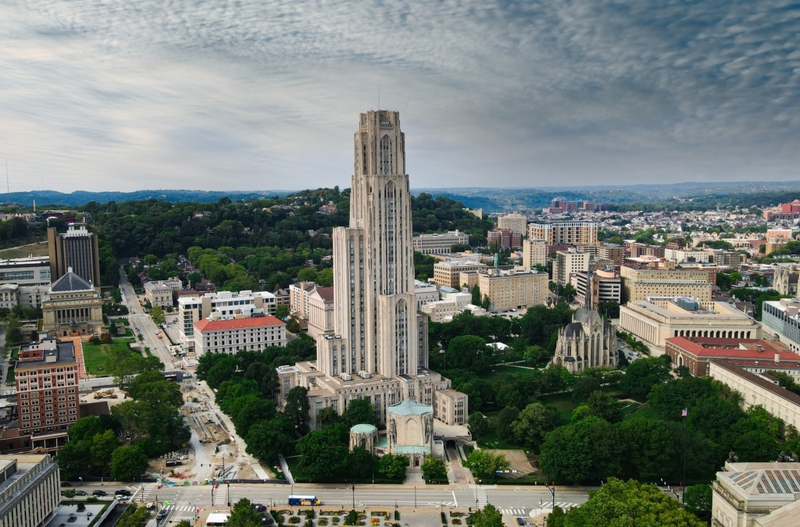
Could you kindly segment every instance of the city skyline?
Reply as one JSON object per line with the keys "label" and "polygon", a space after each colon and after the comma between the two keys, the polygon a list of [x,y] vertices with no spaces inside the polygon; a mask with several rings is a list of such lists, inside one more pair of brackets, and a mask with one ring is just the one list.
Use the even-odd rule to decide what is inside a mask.
{"label": "city skyline", "polygon": [[347,187],[353,168],[348,152],[351,116],[367,108],[402,111],[413,159],[407,169],[420,189],[473,186],[534,187],[566,185],[797,179],[800,90],[800,8],[787,2],[701,2],[666,6],[637,2],[460,3],[414,4],[357,4],[332,0],[317,2],[197,2],[189,4],[68,2],[45,0],[33,3],[12,2],[0,5],[2,55],[0,59],[0,169],[8,162],[9,190],[117,190],[154,189],[243,190]]}

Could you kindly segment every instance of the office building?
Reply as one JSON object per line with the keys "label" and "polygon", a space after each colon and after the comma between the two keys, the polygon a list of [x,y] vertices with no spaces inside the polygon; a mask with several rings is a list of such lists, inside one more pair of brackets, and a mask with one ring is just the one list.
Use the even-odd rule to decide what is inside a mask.
{"label": "office building", "polygon": [[194,322],[213,316],[218,319],[248,318],[256,314],[275,315],[277,303],[275,294],[268,292],[255,292],[247,290],[236,292],[223,291],[218,293],[211,293],[201,296],[183,296],[178,299],[179,334],[182,345],[187,348],[194,348]]}
{"label": "office building", "polygon": [[285,328],[287,324],[273,316],[256,316],[248,318],[224,319],[204,319],[195,323],[195,350],[198,356],[207,353],[223,353],[234,354],[240,350],[253,351],[261,351],[270,346],[285,346],[287,341]]}
{"label": "office building", "polygon": [[67,430],[79,419],[78,365],[72,341],[59,342],[51,337],[40,342],[21,347],[18,361],[15,371],[15,378],[18,400],[19,429],[22,436],[32,435],[31,444],[32,449],[42,448],[44,452],[54,452],[67,441]]}
{"label": "office building", "polygon": [[625,247],[615,244],[606,243],[597,247],[597,258],[612,261],[614,266],[620,267],[623,263],[625,256]]}
{"label": "office building", "polygon": [[100,274],[98,241],[97,236],[87,230],[87,226],[80,224],[70,224],[66,233],[58,233],[55,227],[48,227],[48,245],[51,280],[55,281],[65,275],[69,269],[99,290],[100,286]]}
{"label": "office building", "polygon": [[439,291],[436,285],[432,283],[428,283],[415,280],[415,293],[417,304],[417,310],[420,311],[422,306],[428,303],[440,300],[440,296]]}
{"label": "office building", "polygon": [[46,524],[61,500],[60,491],[60,477],[57,463],[47,454],[33,454],[29,455],[0,455],[0,527],[40,527]]}
{"label": "office building", "polygon": [[708,270],[698,269],[671,269],[649,268],[636,268],[626,264],[619,269],[623,284],[623,302],[632,302],[645,300],[649,297],[683,296],[693,298],[702,302],[711,302],[712,282]]}
{"label": "office building", "polygon": [[152,307],[158,307],[165,308],[173,306],[173,300],[174,290],[169,286],[160,281],[149,281],[144,283],[143,287],[145,292],[145,297]]}
{"label": "office building", "polygon": [[548,257],[548,243],[544,240],[524,239],[522,248],[523,266],[527,269],[532,269],[536,266],[546,266]]}
{"label": "office building", "polygon": [[12,309],[17,303],[23,307],[40,307],[42,298],[49,287],[51,282],[51,275],[49,257],[29,257],[4,260],[0,260],[0,288],[4,286],[17,286],[13,288],[5,288],[9,294],[7,299],[3,303],[3,307],[10,305]]}
{"label": "office building", "polygon": [[358,131],[354,135],[355,149],[354,172],[352,177],[349,227],[336,227],[333,232],[334,310],[334,332],[317,337],[317,360],[277,368],[280,390],[278,401],[283,404],[288,393],[295,385],[308,388],[311,427],[316,427],[318,412],[329,406],[341,415],[351,400],[367,397],[375,407],[378,420],[386,424],[388,408],[408,400],[436,408],[437,392],[450,389],[450,381],[428,368],[427,317],[416,310],[409,179],[405,171],[405,137],[401,130],[398,112],[371,111],[360,115]]}
{"label": "office building", "polygon": [[722,268],[728,268],[737,270],[741,268],[742,263],[746,262],[746,256],[737,251],[717,249],[708,249],[708,251],[711,256],[711,261],[719,267]]}
{"label": "office building", "polygon": [[414,251],[424,254],[446,254],[451,253],[453,245],[469,245],[469,236],[465,233],[456,230],[444,233],[426,234],[412,237],[412,243]]}
{"label": "office building", "polygon": [[620,308],[620,329],[633,335],[650,347],[654,354],[663,354],[667,338],[680,336],[691,337],[701,337],[758,339],[761,335],[760,324],[732,305],[725,302],[699,302],[695,299],[680,297],[651,297],[650,299],[629,302]]}
{"label": "office building", "polygon": [[309,316],[309,296],[314,291],[317,286],[314,282],[297,282],[299,283],[289,285],[290,302],[289,306],[290,312],[296,319],[307,320]]}
{"label": "office building", "polygon": [[770,336],[777,338],[795,352],[800,353],[800,307],[800,299],[794,298],[788,298],[777,301],[766,301],[762,303],[762,320],[764,332]]}
{"label": "office building", "polygon": [[662,245],[654,245],[635,242],[628,245],[628,253],[631,258],[637,258],[643,256],[650,256],[664,259],[666,250]]}
{"label": "office building", "polygon": [[711,253],[707,250],[696,250],[674,249],[665,248],[663,256],[665,259],[672,260],[679,263],[687,262],[698,263],[709,263],[712,259]]}
{"label": "office building", "polygon": [[542,239],[547,241],[548,246],[562,244],[567,246],[588,245],[596,245],[598,227],[596,223],[590,222],[555,222],[551,223],[528,223],[528,239]]}
{"label": "office building", "polygon": [[522,236],[527,235],[527,217],[516,212],[511,214],[499,216],[497,224],[498,229],[502,230],[505,229],[513,231]]}
{"label": "office building", "polygon": [[597,309],[600,302],[610,302],[621,303],[622,287],[622,282],[620,276],[612,269],[602,269],[592,272],[576,272],[571,274],[570,281],[576,292],[575,300],[582,305],[591,309]]}
{"label": "office building", "polygon": [[665,354],[670,355],[672,367],[677,368],[683,366],[689,369],[690,373],[695,376],[709,376],[709,363],[713,360],[723,359],[728,360],[748,371],[759,373],[769,370],[777,370],[788,374],[800,382],[800,356],[779,341],[758,339],[705,337],[670,337],[665,340]]}
{"label": "office building", "polygon": [[309,316],[308,329],[308,334],[316,340],[319,336],[327,334],[332,334],[334,330],[334,291],[333,287],[316,287],[314,291],[308,296],[308,312]]}
{"label": "office building", "polygon": [[578,252],[574,250],[568,250],[566,251],[557,251],[555,259],[553,263],[553,281],[562,286],[570,283],[570,275],[573,273],[588,272],[589,268],[590,257],[589,253]]}

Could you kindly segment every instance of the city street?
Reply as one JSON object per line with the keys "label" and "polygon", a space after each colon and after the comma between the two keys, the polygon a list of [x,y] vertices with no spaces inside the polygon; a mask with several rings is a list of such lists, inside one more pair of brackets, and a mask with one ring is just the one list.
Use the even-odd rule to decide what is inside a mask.
{"label": "city street", "polygon": [[[334,484],[328,486],[310,485],[235,484],[229,486],[221,484],[215,490],[209,485],[195,485],[176,487],[163,486],[159,489],[157,484],[149,483],[141,487],[129,484],[106,483],[74,487],[89,492],[99,487],[109,492],[124,487],[135,493],[135,502],[160,502],[169,514],[164,525],[193,517],[195,508],[203,508],[209,506],[224,506],[246,497],[252,502],[272,506],[287,507],[289,494],[316,495],[322,502],[322,507],[341,508],[361,507],[406,510],[439,508],[445,511],[455,508],[465,509],[484,506],[490,502],[505,515],[526,517],[532,509],[552,507],[553,497],[547,488],[503,486],[478,486],[472,485],[467,488],[455,488],[451,486],[415,487],[404,485],[356,485],[354,490],[350,485]],[[587,490],[557,488],[554,503],[565,509],[582,504],[588,500]]]}

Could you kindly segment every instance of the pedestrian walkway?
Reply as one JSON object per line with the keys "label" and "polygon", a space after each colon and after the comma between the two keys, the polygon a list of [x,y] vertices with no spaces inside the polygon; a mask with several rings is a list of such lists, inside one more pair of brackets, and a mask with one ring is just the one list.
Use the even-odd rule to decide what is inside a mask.
{"label": "pedestrian walkway", "polygon": [[[499,509],[500,513],[504,515],[521,516],[527,516],[533,508],[524,508],[503,508]],[[578,506],[578,504],[566,502],[556,502],[556,506],[560,507],[561,509],[566,510]],[[552,506],[552,502],[548,502],[543,504],[549,511]]]}

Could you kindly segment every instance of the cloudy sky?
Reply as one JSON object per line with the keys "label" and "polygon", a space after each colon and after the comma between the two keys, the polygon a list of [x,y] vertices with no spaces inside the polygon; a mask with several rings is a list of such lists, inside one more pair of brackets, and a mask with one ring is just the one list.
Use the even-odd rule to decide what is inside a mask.
{"label": "cloudy sky", "polygon": [[352,168],[352,138],[360,112],[380,107],[400,111],[413,187],[582,185],[689,181],[800,180],[800,5],[794,0],[649,1],[645,0],[419,0],[402,2],[397,0],[202,0],[5,0],[0,3],[0,163],[7,160],[11,190],[122,190],[152,189],[255,190],[349,185]]}

